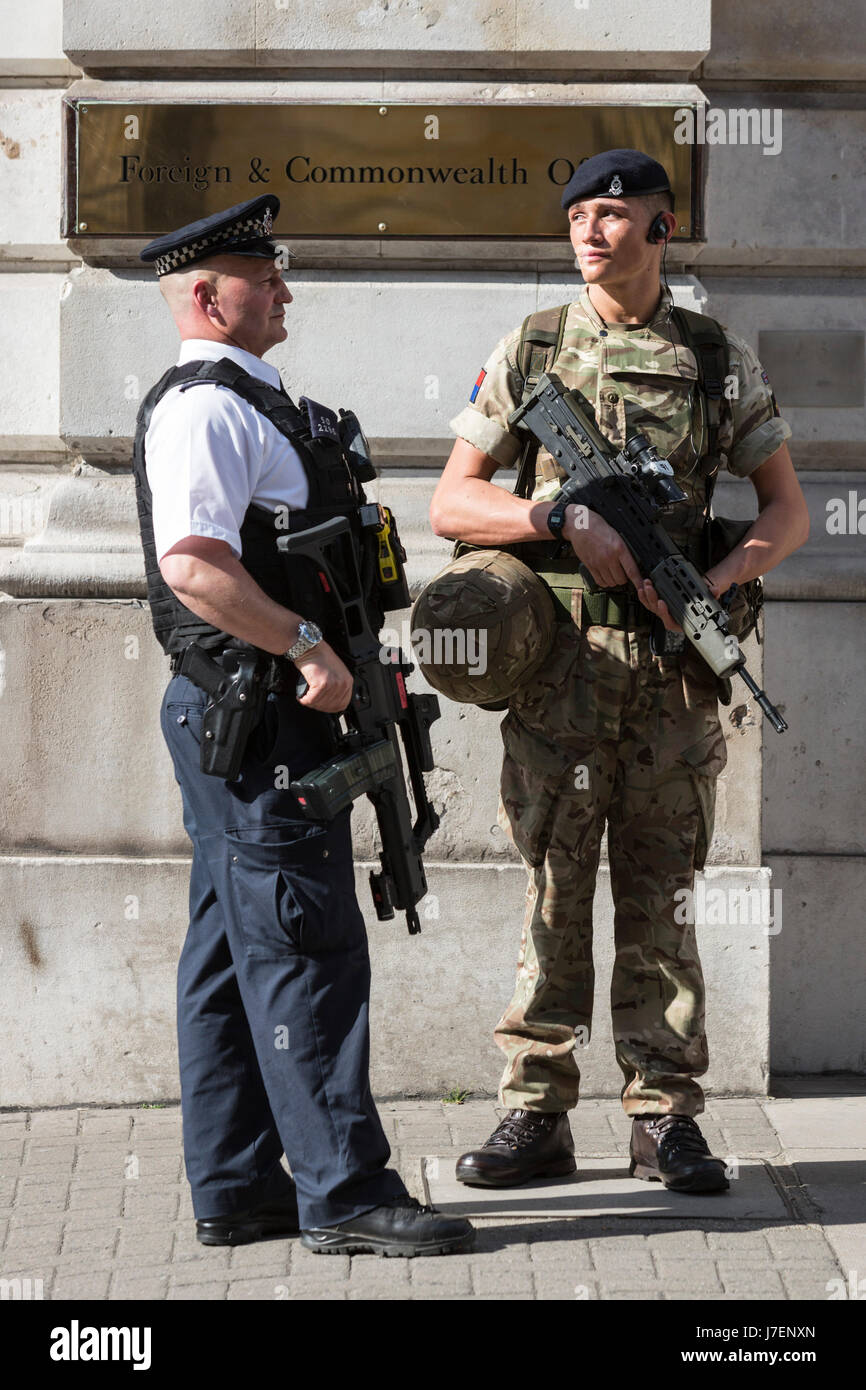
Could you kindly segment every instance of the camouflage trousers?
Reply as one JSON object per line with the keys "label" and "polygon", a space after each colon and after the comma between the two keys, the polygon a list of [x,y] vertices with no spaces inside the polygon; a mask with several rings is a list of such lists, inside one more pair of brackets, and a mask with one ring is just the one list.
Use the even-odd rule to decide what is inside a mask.
{"label": "camouflage trousers", "polygon": [[679,889],[692,889],[695,870],[703,866],[712,836],[716,779],[727,761],[714,679],[696,656],[660,658],[651,655],[648,630],[627,631],[559,623],[554,649],[539,673],[512,699],[501,729],[505,747],[498,820],[520,853],[529,874],[515,994],[493,1033],[507,1060],[499,1094],[503,1106],[547,1112],[568,1109],[577,1104],[580,1078],[575,1051],[589,1040],[593,1004],[592,911],[597,869],[605,821],[615,916],[615,962],[610,990],[616,1058],[624,1077],[621,1097],[626,1114],[701,1113],[704,1095],[696,1079],[707,1070],[703,982],[693,926],[676,922]]}

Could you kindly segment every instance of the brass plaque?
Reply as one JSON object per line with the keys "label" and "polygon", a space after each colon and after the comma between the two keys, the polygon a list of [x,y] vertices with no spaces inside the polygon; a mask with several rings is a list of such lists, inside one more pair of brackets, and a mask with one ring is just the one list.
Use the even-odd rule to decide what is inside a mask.
{"label": "brass plaque", "polygon": [[70,104],[75,135],[70,184],[68,235],[154,237],[270,190],[281,199],[277,237],[561,238],[566,233],[560,195],[578,162],[589,155],[609,148],[639,148],[661,161],[669,173],[675,195],[679,239],[696,236],[696,147],[675,141],[678,106],[553,106],[318,104],[129,104],[88,101]]}

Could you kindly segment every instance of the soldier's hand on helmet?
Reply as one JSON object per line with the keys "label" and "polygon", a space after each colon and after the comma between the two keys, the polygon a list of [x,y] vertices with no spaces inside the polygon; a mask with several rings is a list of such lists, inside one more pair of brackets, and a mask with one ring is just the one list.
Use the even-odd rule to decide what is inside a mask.
{"label": "soldier's hand on helmet", "polygon": [[299,700],[300,704],[323,712],[338,713],[346,709],[351,699],[353,688],[353,675],[326,641],[322,641],[298,659],[294,663],[308,685],[308,690]]}
{"label": "soldier's hand on helmet", "polygon": [[590,572],[598,585],[605,588],[618,586],[630,581],[638,588],[642,580],[633,556],[619,534],[598,514],[587,508],[570,505],[566,510],[566,519],[562,534],[571,544],[574,552]]}

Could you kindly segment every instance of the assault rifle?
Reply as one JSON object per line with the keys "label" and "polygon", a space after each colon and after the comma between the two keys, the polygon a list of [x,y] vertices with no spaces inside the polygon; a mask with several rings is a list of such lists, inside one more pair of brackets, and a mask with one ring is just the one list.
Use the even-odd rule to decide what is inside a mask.
{"label": "assault rifle", "polygon": [[[380,871],[370,873],[370,885],[378,920],[392,920],[395,908],[405,911],[410,935],[421,931],[416,905],[428,892],[421,852],[440,821],[427,796],[423,773],[434,768],[429,729],[440,713],[436,695],[407,693],[405,680],[414,668],[399,649],[383,647],[378,636],[384,609],[398,609],[410,603],[402,567],[403,554],[390,511],[374,503],[363,503],[352,516],[337,516],[317,526],[278,538],[277,549],[291,560],[292,593],[299,610],[322,626],[325,636],[353,673],[354,687],[350,704],[341,716],[331,716],[335,751],[324,765],[290,783],[304,814],[313,820],[329,820],[365,793],[375,809],[381,842]],[[405,754],[416,817],[412,822],[403,767]],[[308,688],[302,677],[296,691],[300,698]],[[370,585],[371,557],[375,568],[372,592]]]}
{"label": "assault rifle", "polygon": [[[788,725],[749,672],[735,636],[728,631],[730,618],[724,603],[733,597],[734,585],[718,601],[697,569],[679,550],[656,518],[675,504],[686,500],[686,495],[674,480],[672,467],[640,433],[629,436],[620,452],[602,435],[587,412],[585,398],[577,391],[567,390],[557,375],[542,375],[533,393],[509,418],[509,425],[532,434],[569,476],[554,500],[578,503],[599,514],[624,539],[643,577],[648,578],[687,638],[717,677],[723,679],[738,673],[777,732],[784,732]],[[581,564],[580,571],[592,588],[597,587],[588,569]]]}

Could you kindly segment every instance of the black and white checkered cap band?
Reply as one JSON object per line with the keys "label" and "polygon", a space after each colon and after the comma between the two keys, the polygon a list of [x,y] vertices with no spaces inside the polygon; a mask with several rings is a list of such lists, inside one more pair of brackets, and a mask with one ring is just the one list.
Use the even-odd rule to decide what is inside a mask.
{"label": "black and white checkered cap band", "polygon": [[158,276],[165,275],[201,258],[201,251],[208,250],[215,254],[222,248],[270,237],[272,224],[269,216],[266,221],[260,216],[239,220],[213,233],[187,243],[155,259],[154,266]]}

